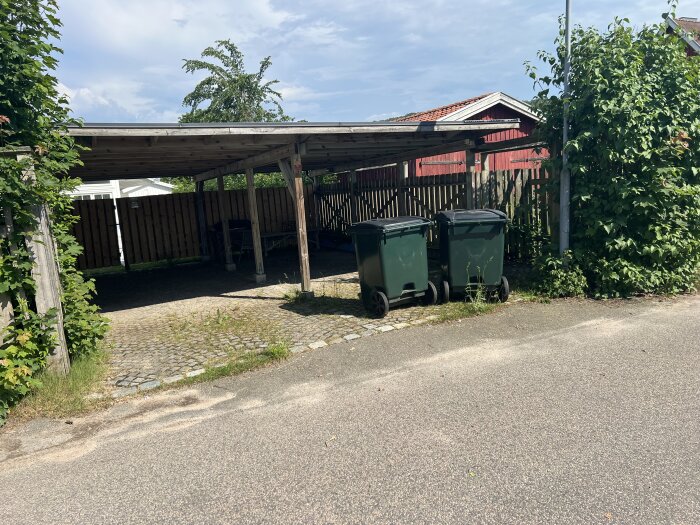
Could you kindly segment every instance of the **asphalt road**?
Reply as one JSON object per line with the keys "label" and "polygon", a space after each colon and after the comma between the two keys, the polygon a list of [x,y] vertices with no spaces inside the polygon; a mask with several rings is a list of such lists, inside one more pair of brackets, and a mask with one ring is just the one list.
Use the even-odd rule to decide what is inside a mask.
{"label": "asphalt road", "polygon": [[700,296],[666,301],[648,300],[609,303],[581,301],[512,305],[494,314],[448,325],[413,328],[298,355],[280,365],[190,389],[173,391],[123,403],[103,412],[73,422],[37,421],[0,432],[0,523],[198,523],[477,523],[700,524]]}

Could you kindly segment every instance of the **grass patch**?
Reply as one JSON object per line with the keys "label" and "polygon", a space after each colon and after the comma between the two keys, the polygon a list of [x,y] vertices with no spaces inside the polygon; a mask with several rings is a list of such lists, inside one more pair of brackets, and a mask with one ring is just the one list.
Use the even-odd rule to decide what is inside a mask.
{"label": "grass patch", "polygon": [[274,339],[278,333],[279,329],[276,323],[267,320],[250,317],[246,312],[236,308],[226,310],[218,309],[214,312],[201,314],[187,318],[176,315],[172,315],[165,319],[163,324],[167,329],[155,335],[158,341],[165,343],[173,343],[212,346],[218,346],[222,344],[220,338],[221,334],[230,334],[242,337],[246,336],[258,338],[262,340]]}
{"label": "grass patch", "polygon": [[48,371],[43,371],[39,377],[42,385],[33,391],[18,404],[11,412],[13,418],[26,419],[38,417],[63,418],[78,415],[110,402],[104,399],[87,399],[87,395],[93,392],[99,391],[108,370],[107,355],[103,350],[89,355],[80,357],[73,361],[69,373],[65,376],[61,376]]}
{"label": "grass patch", "polygon": [[204,373],[194,377],[188,378],[173,384],[174,387],[212,381],[221,378],[235,375],[267,365],[271,363],[283,360],[290,356],[289,344],[285,342],[278,342],[268,346],[264,351],[257,353],[246,353],[232,360],[223,366],[213,367],[207,367]]}
{"label": "grass patch", "polygon": [[494,310],[497,306],[496,304],[487,302],[482,300],[472,300],[457,301],[444,304],[439,307],[438,318],[439,322],[446,322],[480,315],[488,313]]}

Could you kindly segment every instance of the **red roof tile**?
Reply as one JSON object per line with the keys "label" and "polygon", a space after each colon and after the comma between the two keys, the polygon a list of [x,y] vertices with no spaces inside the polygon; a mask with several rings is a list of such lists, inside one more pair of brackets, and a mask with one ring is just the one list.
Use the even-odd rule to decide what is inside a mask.
{"label": "red roof tile", "polygon": [[410,114],[393,119],[392,120],[397,122],[414,121],[435,121],[443,117],[461,109],[482,99],[492,94],[493,93],[485,93],[485,94],[462,101],[424,111]]}

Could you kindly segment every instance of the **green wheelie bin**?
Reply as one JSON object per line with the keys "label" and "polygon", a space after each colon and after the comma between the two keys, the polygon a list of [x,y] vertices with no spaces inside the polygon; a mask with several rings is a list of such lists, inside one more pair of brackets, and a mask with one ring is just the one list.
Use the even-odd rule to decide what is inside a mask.
{"label": "green wheelie bin", "polygon": [[438,226],[440,262],[442,275],[441,294],[443,301],[449,301],[451,294],[470,294],[483,287],[490,298],[496,298],[505,303],[509,294],[509,284],[503,273],[504,245],[504,232],[507,221],[507,215],[499,210],[485,209],[475,210],[454,210],[438,212],[435,218]]}
{"label": "green wheelie bin", "polygon": [[437,290],[434,284],[429,281],[426,239],[428,228],[432,225],[432,221],[421,217],[399,217],[395,218],[370,220],[354,224],[349,230],[354,242],[361,290],[360,296],[367,310],[377,317],[384,317],[391,306],[406,302],[421,301],[425,304],[435,304],[437,300]]}

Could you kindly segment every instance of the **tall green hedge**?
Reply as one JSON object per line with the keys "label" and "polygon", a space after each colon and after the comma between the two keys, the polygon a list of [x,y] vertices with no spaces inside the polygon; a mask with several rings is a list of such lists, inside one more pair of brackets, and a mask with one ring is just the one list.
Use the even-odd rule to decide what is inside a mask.
{"label": "tall green hedge", "polygon": [[[35,229],[35,221],[30,211],[33,205],[47,204],[51,210],[52,230],[56,240],[63,293],[62,300],[67,340],[71,357],[93,351],[106,331],[107,323],[90,302],[94,290],[92,282],[85,280],[75,266],[76,258],[82,249],[70,234],[71,224],[75,219],[71,213],[71,200],[66,193],[80,181],[65,178],[68,170],[79,162],[80,149],[64,131],[70,120],[66,100],[58,92],[56,79],[51,73],[55,68],[60,50],[51,43],[60,39],[56,0],[0,0],[0,147],[7,151],[17,147],[31,147],[30,159],[21,162],[13,155],[0,155],[0,210],[11,209],[15,233],[9,238],[0,240],[0,292],[10,294],[16,315],[13,328],[4,335],[0,353],[0,424],[6,415],[8,408],[36,384],[36,374],[44,368],[51,345],[51,316],[37,316],[33,302],[34,283],[31,277],[32,263],[22,234]],[[36,184],[30,185],[23,180],[23,172],[31,162],[36,175]]]}
{"label": "tall green hedge", "polygon": [[[700,57],[687,57],[685,43],[678,35],[666,33],[664,23],[635,30],[626,19],[617,19],[604,31],[578,27],[573,30],[570,87],[570,141],[567,146],[572,176],[571,243],[573,265],[582,271],[590,294],[605,297],[650,293],[677,293],[693,289],[700,266]],[[561,166],[556,154],[561,148],[562,115],[563,43],[560,37],[556,56],[541,51],[539,57],[550,71],[543,75],[530,65],[530,75],[541,88],[533,104],[544,116],[539,132],[555,155],[553,170],[558,173]]]}

